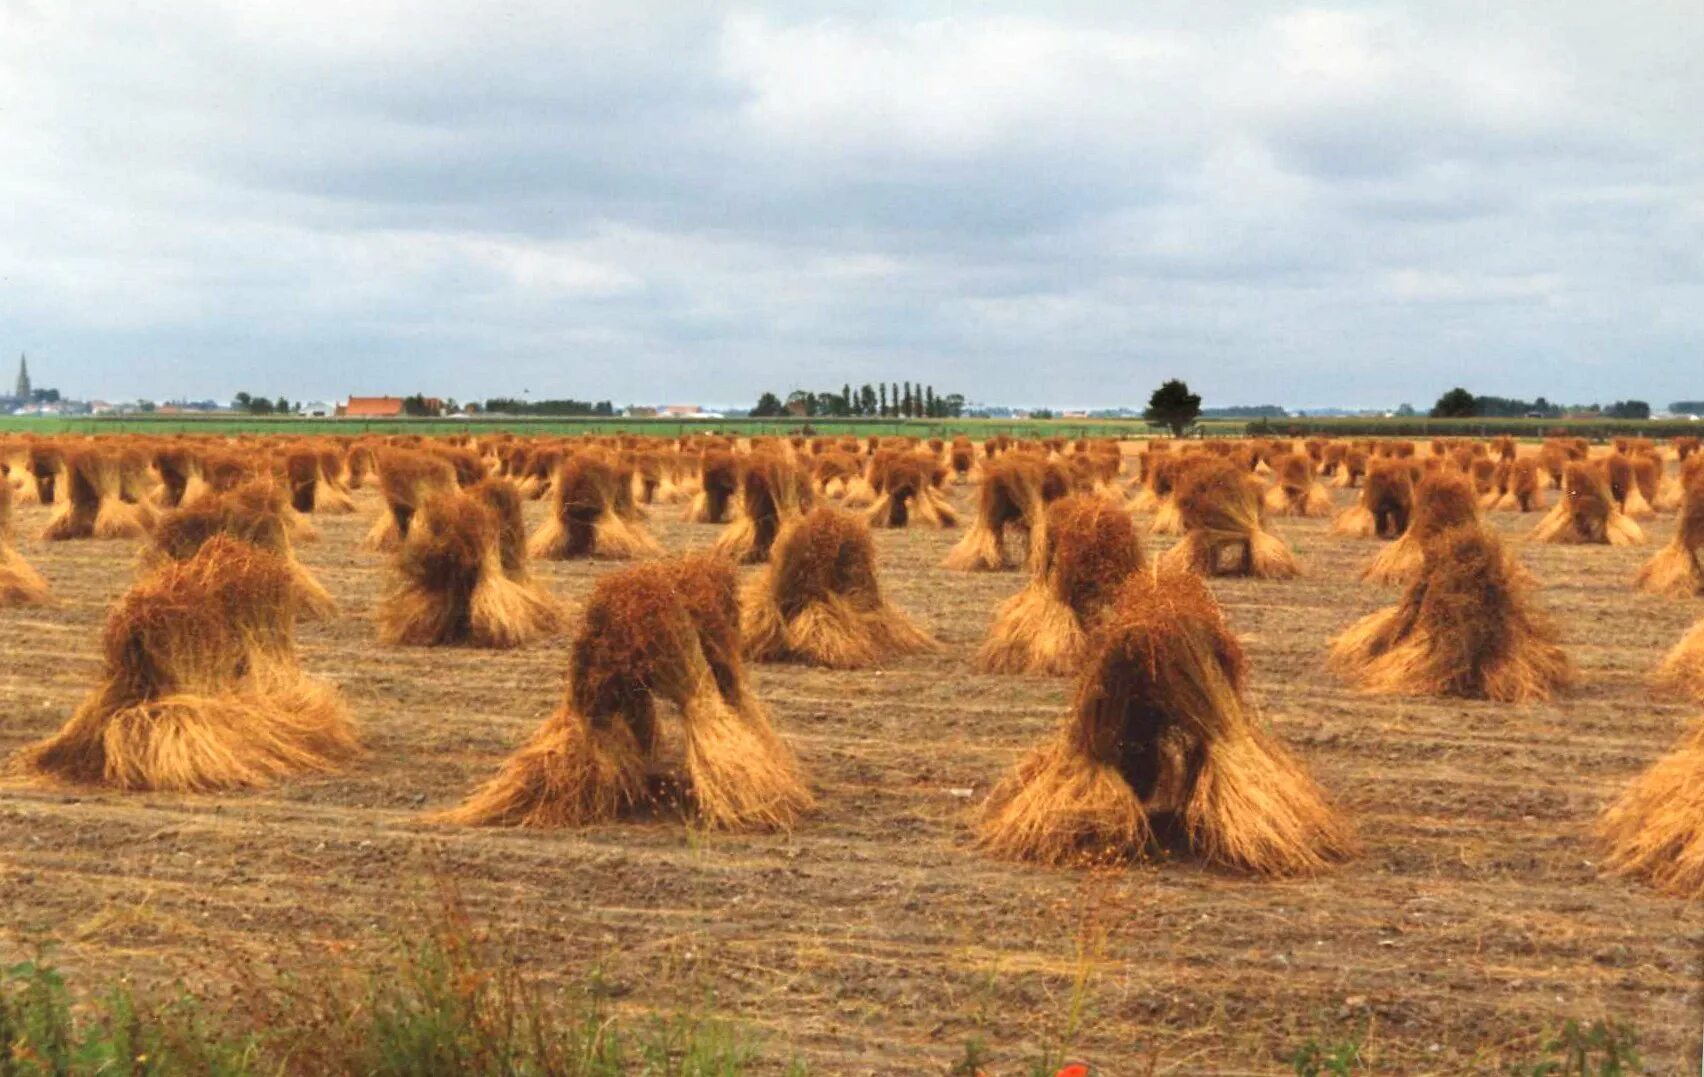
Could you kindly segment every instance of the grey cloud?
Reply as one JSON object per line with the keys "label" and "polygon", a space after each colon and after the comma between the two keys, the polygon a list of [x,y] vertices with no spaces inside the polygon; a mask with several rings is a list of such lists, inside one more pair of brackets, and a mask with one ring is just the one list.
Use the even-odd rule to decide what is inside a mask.
{"label": "grey cloud", "polygon": [[1559,5],[1524,13],[1450,4],[1328,9],[1265,5],[1058,6],[1048,13],[894,5],[855,20],[777,4],[719,11],[688,5],[301,7],[20,5],[0,8],[0,349],[30,350],[43,379],[95,396],[224,395],[241,387],[310,397],[392,389],[741,402],[764,389],[912,376],[1008,402],[1135,403],[1161,376],[1183,375],[1216,402],[1419,404],[1458,380],[1484,391],[1572,399],[1696,396],[1704,267],[1704,128],[1697,21],[1665,9]]}

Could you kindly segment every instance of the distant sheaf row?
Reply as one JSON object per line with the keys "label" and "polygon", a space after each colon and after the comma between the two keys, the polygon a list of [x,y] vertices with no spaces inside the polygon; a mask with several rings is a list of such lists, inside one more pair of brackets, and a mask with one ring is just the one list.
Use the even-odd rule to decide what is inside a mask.
{"label": "distant sheaf row", "polygon": [[[979,808],[979,840],[994,854],[1058,864],[1126,860],[1163,850],[1266,876],[1323,870],[1358,850],[1351,823],[1246,705],[1246,662],[1203,578],[1230,574],[1281,580],[1303,572],[1271,518],[1332,515],[1336,534],[1385,541],[1362,579],[1404,586],[1398,604],[1356,622],[1329,644],[1329,665],[1365,691],[1529,702],[1566,690],[1576,675],[1534,596],[1534,580],[1484,522],[1484,511],[1543,512],[1530,542],[1643,543],[1637,518],[1678,510],[1676,536],[1637,575],[1640,589],[1681,597],[1704,596],[1704,458],[1695,439],[1619,442],[1596,458],[1585,442],[1553,440],[1524,456],[1513,441],[1361,441],[1149,443],[1128,483],[1117,442],[876,439],[524,439],[503,435],[477,439],[17,439],[0,445],[0,606],[52,602],[50,589],[12,544],[13,503],[52,506],[42,539],[143,539],[140,578],[108,614],[103,680],[57,734],[19,753],[13,768],[41,779],[139,789],[214,792],[337,767],[360,751],[356,728],[338,690],[304,675],[294,656],[296,619],[336,615],[336,601],[295,558],[292,543],[316,539],[311,514],[357,512],[353,492],[375,481],[384,504],[361,544],[391,559],[376,632],[387,645],[514,647],[568,632],[567,608],[528,569],[532,559],[642,559],[594,584],[570,641],[568,689],[556,712],[486,783],[433,821],[464,825],[585,826],[684,802],[706,824],[737,828],[794,827],[814,804],[807,777],[747,682],[744,661],[799,661],[852,670],[939,648],[882,594],[870,528],[958,527],[949,486],[976,484],[976,510],[942,567],[962,571],[1026,570],[1028,583],[998,608],[973,664],[984,672],[1075,676],[1077,693],[1057,733],[1027,755]],[[1685,897],[1704,897],[1704,725],[1605,813],[1611,866]],[[709,551],[670,559],[645,528],[647,514],[672,502],[690,521],[722,527]],[[1704,621],[1662,660],[1663,683],[1704,697]],[[684,759],[660,758],[657,704],[669,703],[683,725]],[[1135,514],[1177,541],[1157,559],[1143,551]],[[549,499],[544,523],[527,535],[524,500]],[[1338,513],[1328,487],[1356,489],[1356,504]],[[765,565],[742,588],[735,564]]]}

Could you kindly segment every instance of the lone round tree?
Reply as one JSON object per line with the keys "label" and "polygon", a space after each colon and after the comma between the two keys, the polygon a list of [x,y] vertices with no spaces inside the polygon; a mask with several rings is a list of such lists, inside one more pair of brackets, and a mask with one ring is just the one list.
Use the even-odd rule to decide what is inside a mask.
{"label": "lone round tree", "polygon": [[1165,382],[1153,392],[1143,417],[1149,423],[1164,425],[1170,429],[1174,437],[1180,437],[1197,419],[1201,410],[1201,399],[1199,395],[1191,393],[1186,383],[1176,378]]}
{"label": "lone round tree", "polygon": [[1463,388],[1457,386],[1441,396],[1430,412],[1432,418],[1471,418],[1477,416],[1479,412],[1478,404],[1474,394]]}

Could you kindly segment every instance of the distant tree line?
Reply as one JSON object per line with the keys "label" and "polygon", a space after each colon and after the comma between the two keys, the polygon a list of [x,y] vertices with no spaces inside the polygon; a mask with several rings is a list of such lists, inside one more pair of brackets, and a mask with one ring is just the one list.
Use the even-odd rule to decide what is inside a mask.
{"label": "distant tree line", "polygon": [[300,411],[300,401],[293,406],[285,397],[280,396],[275,399],[269,399],[264,396],[256,396],[246,392],[237,392],[232,402],[232,409],[254,415],[291,414]]}
{"label": "distant tree line", "polygon": [[454,398],[439,399],[426,397],[421,392],[402,398],[403,414],[413,417],[438,417],[460,411],[460,406]]}
{"label": "distant tree line", "polygon": [[612,417],[617,414],[611,401],[592,402],[569,399],[532,401],[526,401],[510,398],[494,398],[484,401],[483,410],[489,413],[567,417]]}
{"label": "distant tree line", "polygon": [[1600,409],[1594,404],[1587,410],[1595,414],[1600,414],[1607,418],[1616,419],[1649,420],[1652,413],[1650,405],[1644,401],[1630,399],[1625,401],[1617,401],[1606,407]]}
{"label": "distant tree line", "polygon": [[[1541,396],[1532,401],[1474,394],[1464,388],[1456,387],[1442,395],[1429,413],[1431,418],[1515,418],[1519,417],[1560,418],[1569,415],[1587,415],[1613,419],[1644,420],[1651,417],[1651,407],[1647,402],[1639,400],[1616,401],[1607,407],[1598,404],[1565,406],[1551,403]],[[1681,410],[1671,404],[1671,410]]]}
{"label": "distant tree line", "polygon": [[782,417],[792,415],[813,417],[954,418],[961,417],[966,403],[960,394],[937,395],[933,386],[898,383],[864,384],[855,391],[848,383],[838,391],[814,392],[801,390],[792,392],[784,401],[773,392],[763,392],[749,414],[753,417]]}
{"label": "distant tree line", "polygon": [[1678,415],[1704,415],[1704,401],[1677,401],[1669,404],[1668,409],[1670,413]]}

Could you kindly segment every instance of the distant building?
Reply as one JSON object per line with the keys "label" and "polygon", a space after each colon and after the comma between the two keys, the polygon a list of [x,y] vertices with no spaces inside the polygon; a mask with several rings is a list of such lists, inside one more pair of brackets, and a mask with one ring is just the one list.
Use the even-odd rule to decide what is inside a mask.
{"label": "distant building", "polygon": [[655,413],[663,417],[676,418],[697,417],[702,415],[703,409],[698,405],[664,405],[656,409]]}
{"label": "distant building", "polygon": [[21,353],[19,371],[17,376],[15,397],[23,401],[29,401],[32,396],[32,383],[28,371],[26,357]]}
{"label": "distant building", "polygon": [[636,418],[653,418],[658,416],[658,408],[654,406],[631,405],[624,409],[625,417]]}
{"label": "distant building", "polygon": [[302,415],[309,417],[330,417],[340,413],[338,406],[329,402],[321,401],[302,402],[299,409]]}
{"label": "distant building", "polygon": [[402,398],[386,397],[363,397],[351,396],[345,404],[337,406],[336,413],[337,417],[360,418],[392,418],[404,416],[404,404]]}

